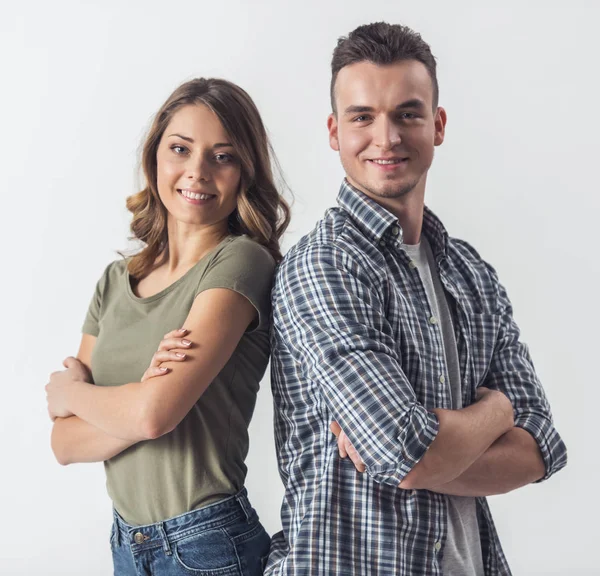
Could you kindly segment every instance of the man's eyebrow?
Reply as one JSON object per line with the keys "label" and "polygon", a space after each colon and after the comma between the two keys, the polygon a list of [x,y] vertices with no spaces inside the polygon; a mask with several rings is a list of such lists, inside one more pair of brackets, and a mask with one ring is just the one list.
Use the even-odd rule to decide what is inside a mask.
{"label": "man's eyebrow", "polygon": [[[394,110],[408,109],[422,110],[425,106],[425,103],[421,100],[417,98],[413,98],[402,103],[396,106]],[[344,110],[344,114],[348,115],[360,113],[366,113],[373,112],[374,108],[369,106],[351,105]]]}
{"label": "man's eyebrow", "polygon": [[424,108],[425,107],[425,103],[421,100],[417,98],[414,98],[396,106],[396,110],[410,108],[419,110]]}
{"label": "man's eyebrow", "polygon": [[[194,142],[193,138],[185,136],[182,135],[177,133],[173,133],[173,134],[168,135],[168,137],[177,137],[188,142],[193,143],[195,143]],[[217,143],[213,145],[213,149],[227,147],[232,147],[234,146],[230,143],[225,142],[221,143]]]}
{"label": "man's eyebrow", "polygon": [[351,105],[344,110],[344,114],[351,114],[368,112],[372,112],[374,109],[371,107],[367,106]]}

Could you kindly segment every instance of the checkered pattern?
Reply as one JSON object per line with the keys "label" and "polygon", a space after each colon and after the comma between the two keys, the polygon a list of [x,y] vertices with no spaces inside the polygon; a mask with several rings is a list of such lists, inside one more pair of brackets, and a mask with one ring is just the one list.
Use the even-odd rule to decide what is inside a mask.
{"label": "checkered pattern", "polygon": [[[439,424],[431,409],[452,407],[444,359],[442,333],[430,307],[422,281],[402,247],[402,231],[395,217],[344,181],[338,199],[339,207],[329,210],[322,221],[288,253],[278,270],[273,294],[272,385],[276,410],[276,439],[280,472],[286,490],[282,511],[283,531],[274,536],[266,574],[270,576],[297,575],[439,576],[447,530],[447,497],[424,490],[399,490],[398,484],[420,459],[436,436]],[[453,314],[462,380],[464,407],[473,403],[478,385],[502,390],[513,402],[516,424],[530,432],[539,444],[546,467],[546,478],[566,465],[566,448],[553,426],[550,409],[525,345],[521,343],[509,300],[493,269],[466,243],[449,237],[435,214],[425,208],[423,231],[430,241]],[[476,499],[485,573],[490,576],[510,574],[485,498]],[[328,424],[335,419],[347,433],[366,465],[366,474],[358,474],[349,459],[341,460]]]}

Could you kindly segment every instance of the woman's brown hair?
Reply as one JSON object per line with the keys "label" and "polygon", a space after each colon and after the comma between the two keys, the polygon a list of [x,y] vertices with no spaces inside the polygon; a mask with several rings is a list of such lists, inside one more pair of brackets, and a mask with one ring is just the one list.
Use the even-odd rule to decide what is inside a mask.
{"label": "woman's brown hair", "polygon": [[250,96],[241,88],[227,80],[212,78],[199,78],[187,82],[178,87],[165,102],[156,115],[143,146],[141,164],[147,187],[127,198],[127,208],[133,215],[131,230],[133,237],[144,243],[144,248],[132,257],[128,265],[129,273],[136,278],[142,278],[157,266],[159,257],[164,262],[168,255],[167,212],[159,197],[157,186],[157,150],[164,132],[175,112],[184,106],[203,104],[216,114],[228,134],[240,160],[241,168],[241,184],[237,199],[237,208],[229,217],[229,233],[236,235],[245,234],[268,249],[278,263],[282,257],[279,245],[279,239],[289,224],[290,214],[289,206],[278,190],[274,182],[271,160],[276,164],[276,160],[260,115]]}

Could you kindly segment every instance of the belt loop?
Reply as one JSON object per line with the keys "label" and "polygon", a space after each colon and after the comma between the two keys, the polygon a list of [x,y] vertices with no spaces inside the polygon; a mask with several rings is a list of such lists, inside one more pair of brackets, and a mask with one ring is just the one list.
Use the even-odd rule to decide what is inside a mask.
{"label": "belt loop", "polygon": [[113,516],[114,534],[116,548],[121,546],[120,528],[117,515],[116,510],[113,510]]}
{"label": "belt loop", "polygon": [[250,508],[249,502],[245,496],[245,490],[235,495],[236,499],[243,511],[246,517],[246,521],[249,522],[251,517]]}
{"label": "belt loop", "polygon": [[164,523],[160,522],[157,526],[162,538],[163,542],[163,549],[166,555],[170,556],[172,553],[169,541],[168,540],[164,527]]}

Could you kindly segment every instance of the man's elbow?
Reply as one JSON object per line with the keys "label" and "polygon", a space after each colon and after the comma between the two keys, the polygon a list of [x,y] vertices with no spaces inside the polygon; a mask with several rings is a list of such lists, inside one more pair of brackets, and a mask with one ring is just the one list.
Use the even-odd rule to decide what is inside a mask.
{"label": "man's elbow", "polygon": [[427,490],[446,483],[452,480],[457,475],[453,471],[443,467],[439,461],[426,457],[415,465],[399,484],[399,489],[410,490]]}
{"label": "man's elbow", "polygon": [[399,488],[405,490],[410,490],[427,489],[428,487],[425,482],[423,476],[422,472],[422,468],[417,465],[403,478],[399,485]]}

